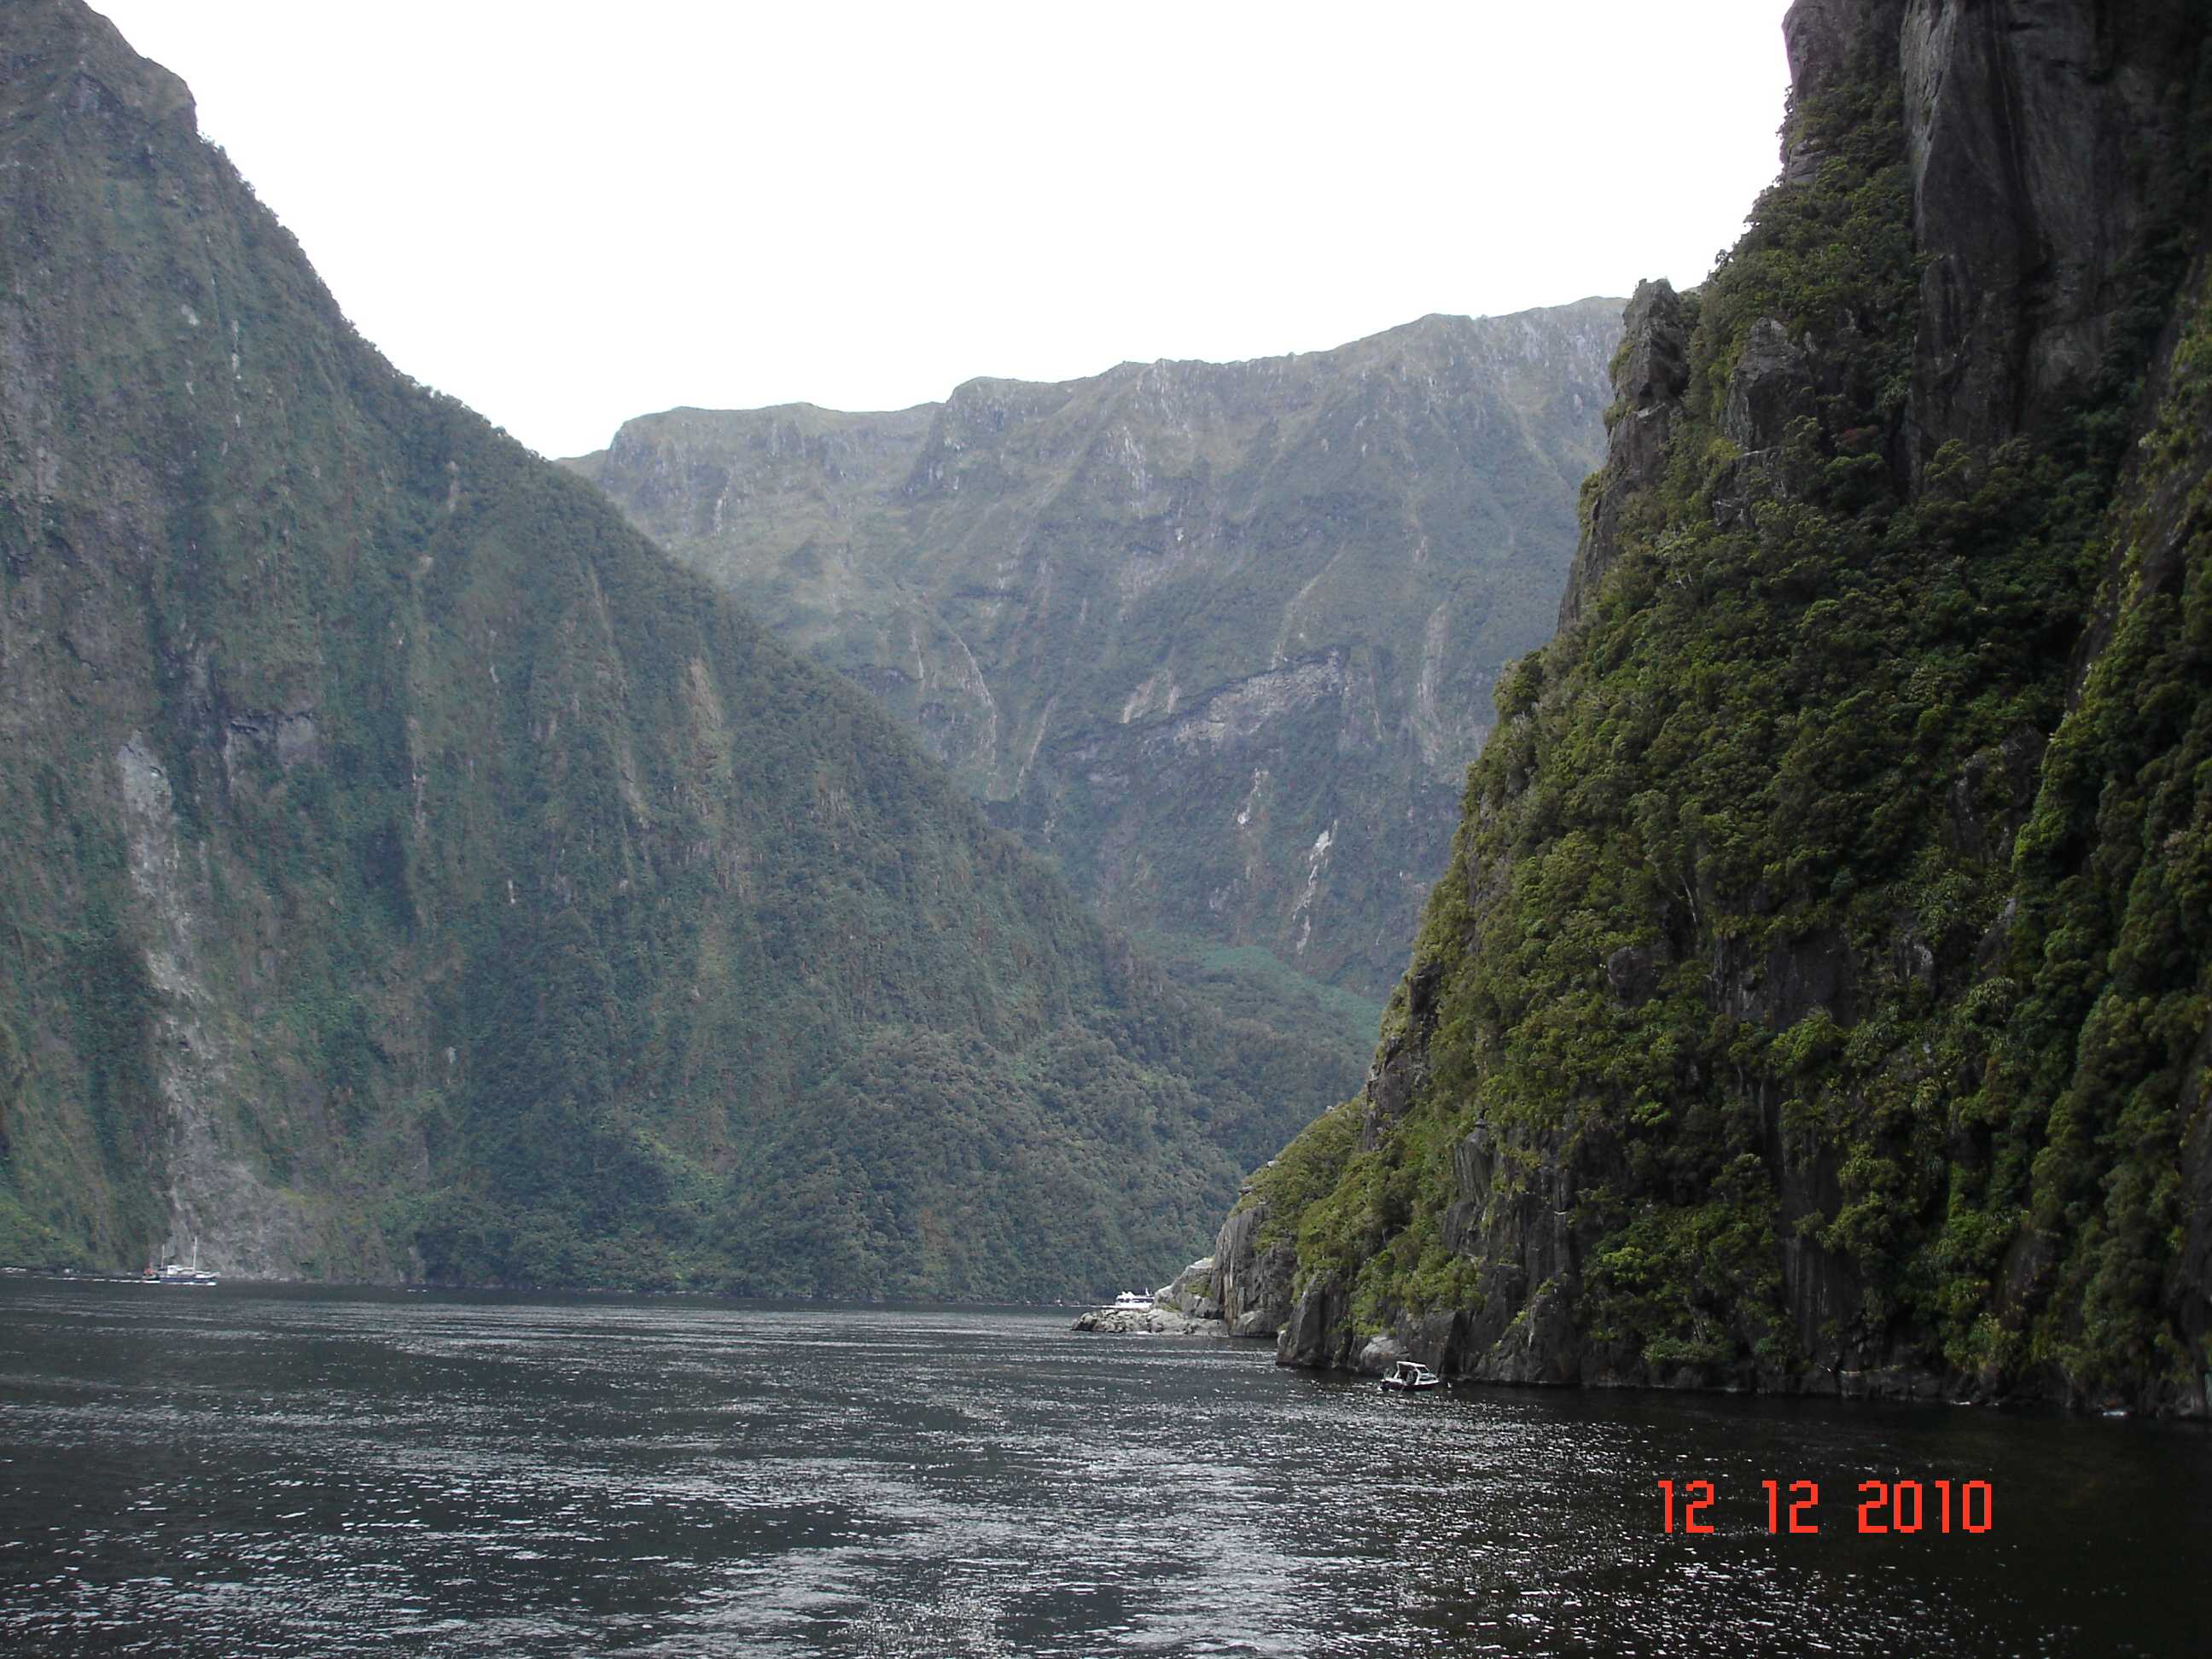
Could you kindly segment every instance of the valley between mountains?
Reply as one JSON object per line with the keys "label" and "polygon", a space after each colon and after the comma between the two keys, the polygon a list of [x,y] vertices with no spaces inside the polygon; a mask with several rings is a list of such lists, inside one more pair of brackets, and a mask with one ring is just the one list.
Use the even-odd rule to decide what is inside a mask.
{"label": "valley between mountains", "polygon": [[1058,385],[976,379],[919,408],[641,412],[601,452],[556,465],[385,361],[198,123],[191,92],[78,0],[17,0],[0,14],[0,1262],[127,1269],[191,1243],[222,1273],[277,1279],[1042,1301],[1164,1279],[1215,1239],[1192,1292],[1292,1365],[1378,1369],[1409,1357],[1455,1378],[2058,1403],[2203,1417],[2212,1401],[2212,21],[2191,0],[1796,0],[1778,175],[1705,282],[1486,319],[1431,316],[1332,350],[1237,363],[1131,362]]}
{"label": "valley between mountains", "polygon": [[30,0],[0,21],[0,806],[12,830],[0,858],[0,1260],[116,1270],[191,1251],[220,1273],[250,1277],[1038,1299],[1175,1267],[1233,1198],[1238,1177],[1359,1078],[1354,1043],[1261,1009],[1228,1012],[1184,989],[999,829],[864,690],[802,659],[625,523],[601,494],[394,368],[353,329],[295,242],[198,129],[191,93],[78,0]]}

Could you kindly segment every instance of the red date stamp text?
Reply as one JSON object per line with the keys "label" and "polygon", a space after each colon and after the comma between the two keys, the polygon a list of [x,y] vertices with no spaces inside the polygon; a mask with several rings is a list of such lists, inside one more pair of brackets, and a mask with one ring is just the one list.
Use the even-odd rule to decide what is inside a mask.
{"label": "red date stamp text", "polygon": [[[1871,1479],[1858,1483],[1855,1530],[1861,1534],[1939,1533],[1987,1534],[1994,1526],[1994,1492],[1990,1482]],[[1816,1534],[1821,1531],[1820,1486],[1810,1480],[1783,1484],[1769,1479],[1760,1483],[1765,1497],[1766,1530],[1771,1534]],[[1703,1479],[1682,1481],[1662,1479],[1656,1482],[1662,1498],[1663,1531],[1711,1534],[1716,1529],[1710,1515],[1719,1497],[1713,1482]]]}

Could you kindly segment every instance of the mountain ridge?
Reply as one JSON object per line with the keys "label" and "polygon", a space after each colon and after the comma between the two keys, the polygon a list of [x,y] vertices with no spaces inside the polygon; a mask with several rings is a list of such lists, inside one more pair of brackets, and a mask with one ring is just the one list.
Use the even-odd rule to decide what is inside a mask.
{"label": "mountain ridge", "polygon": [[[1202,952],[1261,946],[1309,978],[1371,996],[1395,977],[1419,894],[1442,860],[1460,771],[1487,732],[1486,676],[1546,634],[1572,541],[1574,489],[1597,455],[1598,416],[1620,302],[1593,300],[1492,319],[1432,315],[1328,350],[1224,364],[1166,359],[1050,384],[979,376],[939,403],[874,416],[676,410],[627,422],[609,449],[568,463],[607,489],[640,527],[750,606],[785,638],[883,696],[1006,825],[1054,857],[1107,919],[1138,932],[1181,933]],[[1237,717],[1192,721],[1186,708],[1226,696]]]}

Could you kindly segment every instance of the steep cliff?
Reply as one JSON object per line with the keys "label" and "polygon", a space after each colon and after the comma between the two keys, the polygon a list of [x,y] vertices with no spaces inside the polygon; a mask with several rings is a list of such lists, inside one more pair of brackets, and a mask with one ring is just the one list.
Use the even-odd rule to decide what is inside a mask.
{"label": "steep cliff", "polygon": [[629,527],[597,492],[394,370],[351,330],[291,240],[197,130],[190,94],[76,0],[16,0],[0,13],[0,1259],[135,1265],[167,1243],[223,1270],[264,1276],[705,1285],[852,1294],[1055,1295],[1173,1270],[1234,1188],[1234,1173],[1351,1081],[1316,1051],[1194,1007],[971,805],[865,694],[793,656]]}
{"label": "steep cliff", "polygon": [[1064,385],[974,380],[941,404],[878,416],[798,407],[742,412],[672,411],[627,422],[607,451],[574,463],[683,561],[741,598],[785,638],[860,680],[895,708],[1002,822],[1054,857],[1111,922],[1212,947],[1261,947],[1309,977],[1379,999],[1401,970],[1422,896],[1443,866],[1465,764],[1483,743],[1499,670],[1548,635],[1575,539],[1574,489],[1600,455],[1606,362],[1618,337],[1618,301],[1592,301],[1496,319],[1432,317],[1331,351],[1235,364],[1135,363]]}
{"label": "steep cliff", "polygon": [[1514,666],[1361,1100],[1324,1118],[1255,1178],[1216,1251],[1231,1309],[1279,1322],[1285,1362],[1342,1364],[1396,1343],[1459,1374],[1502,1379],[2091,1400],[2202,1414],[2212,1382],[2212,317],[2204,259],[2212,137],[2212,16],[2180,0],[2109,7],[2050,0],[1799,0],[1786,24],[1794,78],[1781,180],[1759,200],[1744,239],[1696,294],[1645,287],[1630,306],[1604,466],[1593,479],[1559,637]]}

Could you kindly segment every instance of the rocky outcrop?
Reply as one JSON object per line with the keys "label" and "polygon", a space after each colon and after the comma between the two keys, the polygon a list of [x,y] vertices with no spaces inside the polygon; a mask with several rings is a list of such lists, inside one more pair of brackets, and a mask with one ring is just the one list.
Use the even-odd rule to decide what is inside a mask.
{"label": "rocky outcrop", "polygon": [[1301,1291],[1278,1339],[1277,1364],[1314,1369],[1342,1368],[1349,1363],[1356,1340],[1349,1321],[1350,1304],[1347,1290],[1334,1274],[1323,1273],[1314,1277]]}
{"label": "rocky outcrop", "polygon": [[1224,1222],[1217,1238],[1214,1255],[1222,1313],[1234,1335],[1274,1337],[1290,1319],[1293,1304],[1292,1284],[1297,1264],[1295,1243],[1278,1237],[1262,1245],[1259,1241],[1271,1213],[1267,1201],[1244,1201]]}
{"label": "rocky outcrop", "polygon": [[[1792,102],[1797,107],[1832,92],[1845,77],[1853,53],[1893,35],[1899,0],[1796,0],[1784,17],[1783,32],[1790,70]],[[1817,176],[1828,152],[1816,133],[1804,122],[1784,130],[1782,183],[1794,187],[1810,184]]]}
{"label": "rocky outcrop", "polygon": [[1623,315],[1623,339],[1612,366],[1613,403],[1607,411],[1607,445],[1602,469],[1585,489],[1590,494],[1581,541],[1570,569],[1558,617],[1561,629],[1572,625],[1618,555],[1622,516],[1632,501],[1656,483],[1668,453],[1668,443],[1686,385],[1690,321],[1683,302],[1669,283],[1640,282]]}
{"label": "rocky outcrop", "polygon": [[1753,529],[1752,504],[1757,499],[1786,498],[1792,491],[1783,446],[1795,422],[1814,421],[1819,391],[1813,374],[1812,355],[1805,344],[1791,339],[1784,325],[1774,318],[1762,318],[1751,325],[1727,386],[1718,424],[1733,453],[1714,489],[1713,516],[1723,528]]}
{"label": "rocky outcrop", "polygon": [[1203,1257],[1186,1267],[1164,1291],[1158,1293],[1157,1299],[1187,1316],[1202,1320],[1220,1321],[1224,1317],[1215,1257]]}
{"label": "rocky outcrop", "polygon": [[1171,1308],[1156,1307],[1149,1309],[1103,1308],[1085,1312],[1077,1317],[1070,1328],[1078,1333],[1104,1334],[1134,1334],[1213,1338],[1226,1338],[1231,1334],[1221,1318],[1188,1315]]}
{"label": "rocky outcrop", "polygon": [[1155,1293],[1152,1306],[1142,1308],[1112,1306],[1089,1310],[1078,1316],[1071,1328],[1082,1333],[1219,1337],[1272,1334],[1237,1328],[1224,1315],[1222,1277],[1214,1257],[1208,1256],[1190,1263],[1166,1286]]}

